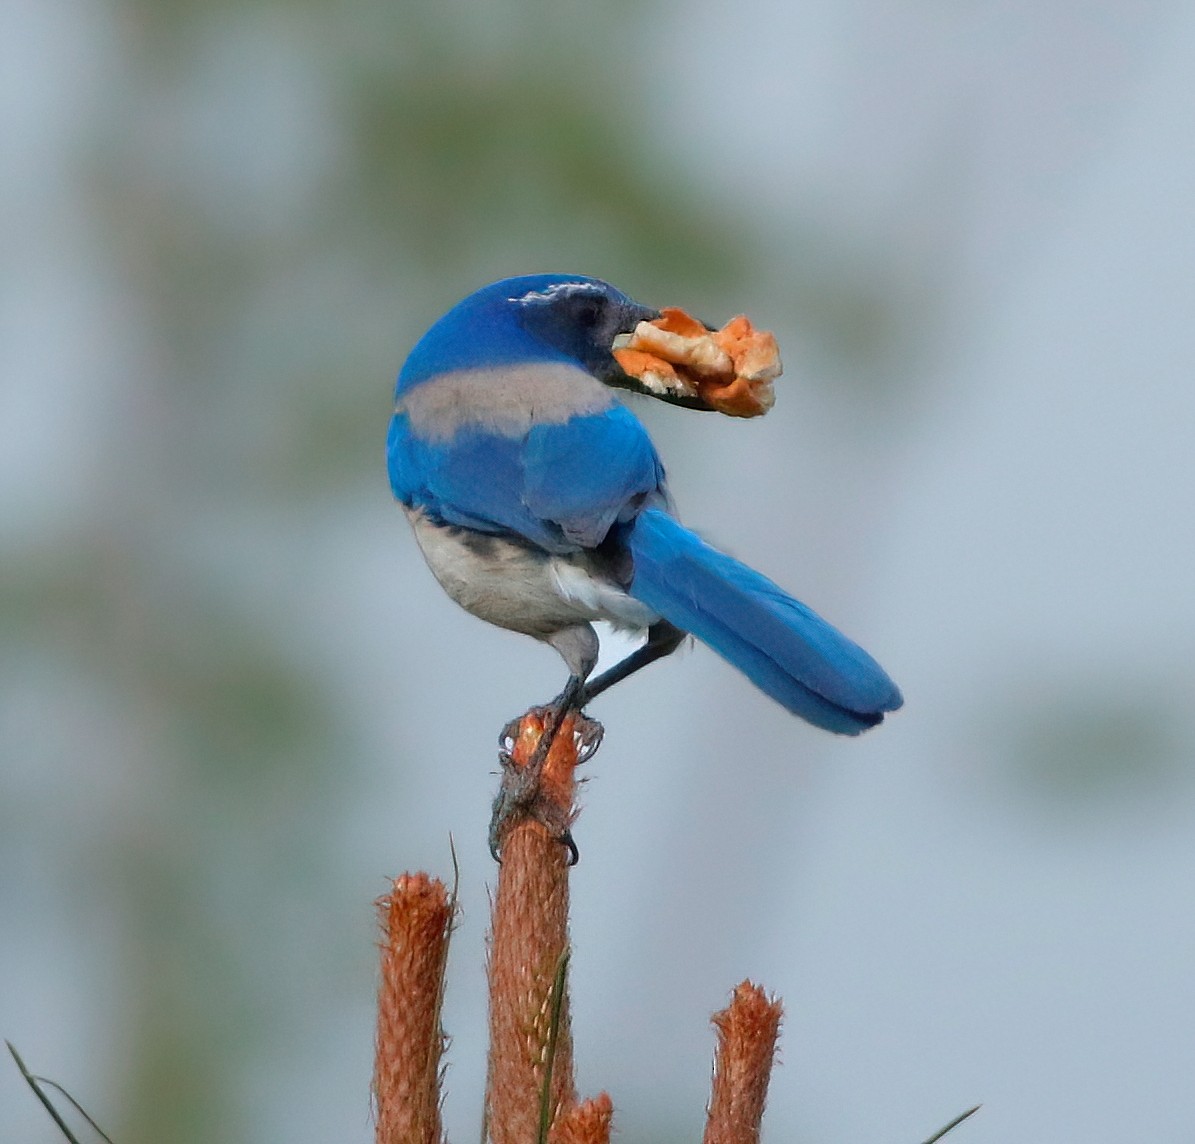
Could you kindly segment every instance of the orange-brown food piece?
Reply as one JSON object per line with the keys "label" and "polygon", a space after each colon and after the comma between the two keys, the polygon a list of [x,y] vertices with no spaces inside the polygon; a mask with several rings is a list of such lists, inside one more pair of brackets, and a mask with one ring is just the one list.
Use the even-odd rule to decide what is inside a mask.
{"label": "orange-brown food piece", "polygon": [[660,310],[661,317],[650,324],[667,331],[686,337],[702,337],[710,332],[701,321],[693,317],[679,307],[665,307]]}
{"label": "orange-brown food piece", "polygon": [[675,370],[669,362],[643,349],[614,349],[613,354],[625,372],[630,376],[642,379],[644,375],[654,373],[668,379],[678,387],[683,385]]}
{"label": "orange-brown food piece", "polygon": [[629,337],[620,340],[613,352],[623,370],[657,395],[689,398],[731,416],[752,417],[766,413],[775,401],[771,383],[782,371],[776,339],[770,332],[755,330],[747,317],[739,315],[718,331],[710,331],[702,323],[677,307],[663,308],[660,319],[640,323]]}

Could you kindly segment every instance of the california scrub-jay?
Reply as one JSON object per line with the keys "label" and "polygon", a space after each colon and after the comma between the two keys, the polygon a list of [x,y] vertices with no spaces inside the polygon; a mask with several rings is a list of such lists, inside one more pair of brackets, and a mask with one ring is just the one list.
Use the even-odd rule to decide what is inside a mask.
{"label": "california scrub-jay", "polygon": [[[474,292],[442,316],[414,346],[398,378],[387,447],[390,479],[433,574],[453,600],[484,621],[548,642],[563,657],[570,675],[565,689],[553,703],[558,710],[579,709],[608,687],[678,647],[688,632],[707,644],[785,708],[817,726],[842,734],[859,734],[903,703],[899,689],[870,655],[765,577],[713,548],[676,521],[659,458],[643,425],[619,399],[617,391],[644,388],[620,368],[611,351],[616,336],[660,315],[599,280],[580,276],[542,274],[505,279]],[[599,652],[594,620],[648,634],[644,644],[620,663],[590,680]]]}

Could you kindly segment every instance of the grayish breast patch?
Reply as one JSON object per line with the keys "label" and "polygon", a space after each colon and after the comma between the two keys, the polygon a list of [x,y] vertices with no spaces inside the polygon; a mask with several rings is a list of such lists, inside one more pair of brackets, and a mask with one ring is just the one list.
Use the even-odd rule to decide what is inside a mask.
{"label": "grayish breast patch", "polygon": [[448,442],[459,429],[473,425],[504,436],[522,437],[536,424],[563,424],[573,417],[601,413],[616,403],[611,391],[583,369],[562,363],[527,363],[491,369],[461,370],[443,374],[415,386],[398,401],[395,412],[405,412],[415,433],[428,443]]}

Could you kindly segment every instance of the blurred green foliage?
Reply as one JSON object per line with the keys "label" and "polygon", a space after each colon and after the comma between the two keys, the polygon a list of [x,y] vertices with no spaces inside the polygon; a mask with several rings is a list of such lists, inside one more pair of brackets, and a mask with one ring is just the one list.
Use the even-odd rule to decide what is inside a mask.
{"label": "blurred green foliage", "polygon": [[1124,689],[1112,692],[1104,685],[1093,685],[1083,692],[1070,680],[1067,686],[1046,687],[1031,700],[1019,699],[1015,704],[1006,735],[1000,736],[1007,744],[1008,773],[1018,789],[1032,799],[1056,827],[1060,819],[1095,815],[1105,821],[1110,807],[1155,804],[1159,795],[1180,789],[1186,766],[1186,744],[1180,719],[1181,700],[1162,684],[1143,690],[1137,680]]}

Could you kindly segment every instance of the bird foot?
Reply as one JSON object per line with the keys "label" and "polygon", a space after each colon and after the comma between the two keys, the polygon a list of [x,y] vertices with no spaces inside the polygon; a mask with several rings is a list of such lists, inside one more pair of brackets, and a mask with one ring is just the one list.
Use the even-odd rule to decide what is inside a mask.
{"label": "bird foot", "polygon": [[500,740],[499,761],[503,771],[500,787],[494,801],[488,837],[491,854],[499,862],[505,838],[516,824],[526,819],[537,821],[569,851],[570,866],[580,859],[570,828],[574,815],[572,804],[574,782],[573,769],[593,756],[602,741],[604,731],[601,724],[577,711],[551,704],[533,709],[504,727]]}

